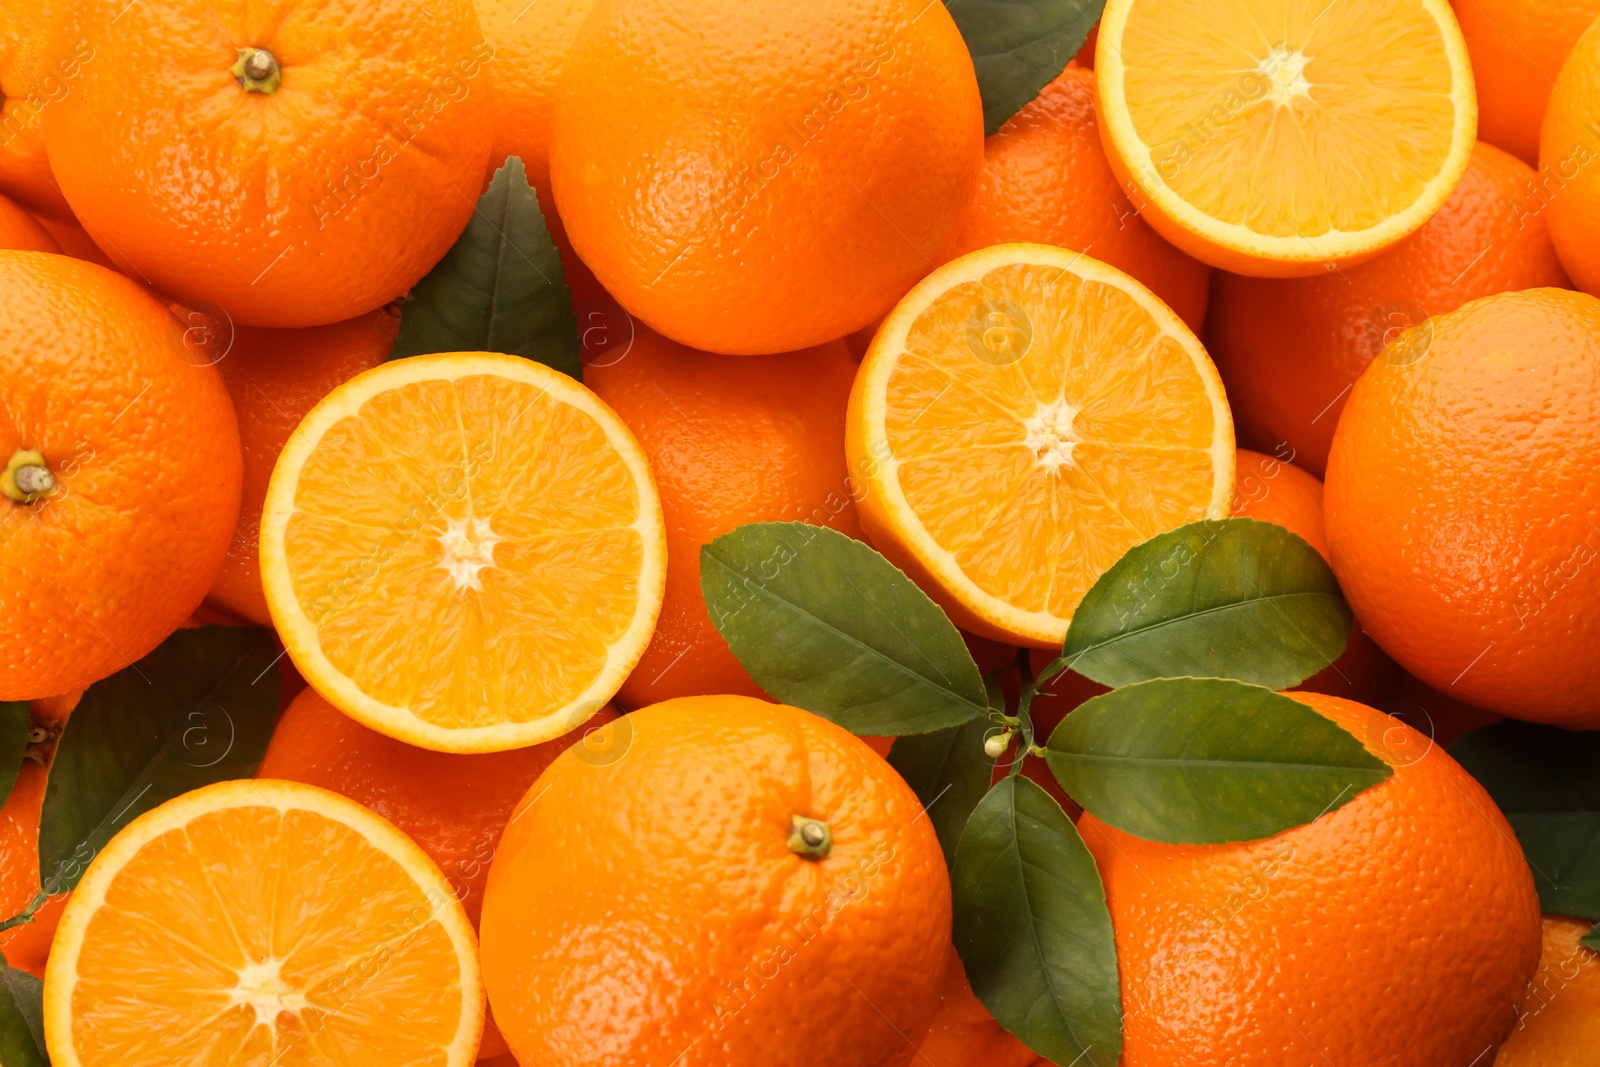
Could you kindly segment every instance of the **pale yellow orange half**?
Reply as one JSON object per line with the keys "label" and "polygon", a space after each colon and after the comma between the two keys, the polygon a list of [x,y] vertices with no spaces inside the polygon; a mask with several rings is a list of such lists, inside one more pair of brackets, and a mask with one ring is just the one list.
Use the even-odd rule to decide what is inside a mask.
{"label": "pale yellow orange half", "polygon": [[343,712],[392,737],[430,749],[460,752],[504,750],[547,741],[580,725],[613,695],[649,643],[665,590],[665,536],[660,504],[643,450],[613,411],[577,381],[528,359],[489,353],[450,353],[390,361],[339,386],[310,412],[290,438],[274,469],[260,525],[261,573],[270,613],[291,658],[310,684]]}
{"label": "pale yellow orange half", "polygon": [[848,412],[847,453],[863,526],[875,546],[910,575],[964,628],[999,640],[1042,647],[1060,646],[1075,608],[1091,584],[1132,546],[1190,521],[1227,516],[1234,484],[1234,429],[1220,378],[1198,339],[1168,307],[1131,276],[1085,255],[1044,245],[1010,244],[977,251],[941,267],[910,292],[883,322],[857,375]]}

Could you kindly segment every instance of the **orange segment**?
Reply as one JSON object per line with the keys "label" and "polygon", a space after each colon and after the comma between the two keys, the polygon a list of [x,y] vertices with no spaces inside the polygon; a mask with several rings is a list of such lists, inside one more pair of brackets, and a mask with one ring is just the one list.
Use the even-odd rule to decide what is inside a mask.
{"label": "orange segment", "polygon": [[1169,240],[1199,258],[1233,272],[1269,276],[1310,275],[1370,257],[1420,227],[1447,198],[1464,171],[1475,140],[1477,109],[1471,66],[1461,33],[1447,0],[1110,0],[1103,16],[1095,60],[1103,131],[1114,169],[1135,198],[1147,201],[1144,217]]}
{"label": "orange segment", "polygon": [[317,405],[290,438],[274,470],[261,525],[262,576],[271,613],[292,659],[310,683],[340,709],[382,733],[430,749],[460,752],[512,749],[549,740],[582,723],[612,696],[648,644],[664,592],[664,529],[657,495],[641,448],[613,412],[576,381],[529,360],[496,354],[462,353],[411,358],[383,365],[343,384]]}
{"label": "orange segment", "polygon": [[1046,647],[1061,644],[1073,611],[1090,585],[1131,546],[1188,521],[1227,515],[1233,486],[1233,429],[1220,380],[1198,340],[1167,307],[1130,276],[1086,256],[1047,246],[1014,243],[974,252],[939,269],[907,295],[881,327],[856,379],[848,420],[847,448],[853,472],[863,481],[862,522],[877,547],[919,580],[961,626],[997,639]]}
{"label": "orange segment", "polygon": [[93,862],[66,906],[45,973],[44,1028],[50,1055],[56,1067],[165,1067],[176,1062],[202,1067],[391,1067],[398,1063],[452,1067],[473,1063],[482,1031],[484,1003],[473,930],[443,875],[415,844],[382,818],[340,795],[295,782],[249,780],[220,783],[185,794],[130,822]]}

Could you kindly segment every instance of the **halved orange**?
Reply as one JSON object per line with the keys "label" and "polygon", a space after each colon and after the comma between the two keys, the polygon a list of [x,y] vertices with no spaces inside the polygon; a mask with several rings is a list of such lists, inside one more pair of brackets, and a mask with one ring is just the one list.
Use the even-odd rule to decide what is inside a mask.
{"label": "halved orange", "polygon": [[1234,483],[1234,431],[1221,380],[1200,342],[1172,311],[1133,277],[1087,256],[1044,245],[1009,244],[973,252],[936,270],[905,297],[882,324],[857,375],[847,417],[847,448],[862,524],[875,546],[910,575],[964,628],[1002,641],[1045,647],[1061,645],[1073,612],[1090,585],[1132,546],[1187,522],[1228,515]]}
{"label": "halved orange", "polygon": [[290,657],[307,681],[335,706],[377,731],[421,747],[458,752],[506,750],[547,741],[580,725],[610,699],[648,645],[665,590],[665,536],[659,499],[642,448],[613,411],[577,381],[533,361],[491,353],[451,353],[396,360],[350,379],[316,405],[291,435],[273,470],[260,527],[261,573],[269,610]]}
{"label": "halved orange", "polygon": [[1170,241],[1199,259],[1237,273],[1276,277],[1312,275],[1369,258],[1419,228],[1441,206],[1462,177],[1475,142],[1478,109],[1468,52],[1448,0],[1111,0],[1104,9],[1095,58],[1100,126],[1114,170],[1147,220]]}
{"label": "halved orange", "polygon": [[474,1062],[482,1030],[485,1004],[474,934],[463,909],[441,872],[413,842],[380,816],[335,793],[298,783],[243,779],[195,789],[144,814],[115,835],[86,871],[63,913],[46,969],[43,1014],[45,1041],[54,1067],[324,1067],[393,1067],[398,1064],[463,1067]]}

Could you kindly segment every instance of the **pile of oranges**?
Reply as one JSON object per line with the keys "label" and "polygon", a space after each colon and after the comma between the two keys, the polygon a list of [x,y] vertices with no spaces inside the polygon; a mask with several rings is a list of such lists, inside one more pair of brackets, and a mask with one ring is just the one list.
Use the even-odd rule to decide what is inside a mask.
{"label": "pile of oranges", "polygon": [[[1117,0],[1019,5],[986,0],[319,0],[283,5],[207,0],[0,0],[0,1061],[7,1067],[207,1065],[594,1067],[1072,1067],[1066,1047],[1097,1067],[1570,1067],[1600,1063],[1600,874],[1592,785],[1559,833],[1446,748],[1501,721],[1579,753],[1600,727],[1600,9],[1596,0]],[[1150,840],[1060,786],[1047,736],[1108,686],[1057,657],[1114,566],[1163,534],[1245,520],[1286,528],[1337,586],[1341,643],[1288,696],[1363,746],[1382,779],[1266,839]],[[1071,970],[1096,932],[1041,920],[1064,891],[1018,850],[976,865],[946,818],[1010,772],[1098,881],[1071,902],[1108,917],[1115,950],[1100,976]],[[910,582],[873,588],[782,548],[739,575],[742,608],[715,599],[708,544],[772,522],[824,527]],[[970,721],[871,718],[923,684]],[[989,965],[1025,928],[1047,992],[1019,1004],[1026,977]],[[791,613],[756,657],[729,634],[775,603]],[[961,913],[1012,876],[1032,909]],[[1196,613],[1185,624],[1265,647],[1279,636]],[[1132,592],[1139,605],[1176,597],[1185,559]],[[980,675],[924,624],[923,606],[955,625]],[[1315,644],[1284,596],[1281,644]],[[228,658],[248,627],[278,659]],[[944,747],[923,776],[900,737]],[[1532,860],[1535,834],[1570,859],[1559,872]],[[1281,561],[1240,561],[1231,578],[1249,585]],[[1097,980],[1120,1007],[1094,1015]]]}

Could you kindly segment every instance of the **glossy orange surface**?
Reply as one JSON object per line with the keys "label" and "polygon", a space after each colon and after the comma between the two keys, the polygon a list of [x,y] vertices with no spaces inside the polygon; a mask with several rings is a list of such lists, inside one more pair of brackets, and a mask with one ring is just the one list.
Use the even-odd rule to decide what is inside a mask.
{"label": "glossy orange surface", "polygon": [[57,484],[53,494],[24,504],[0,497],[0,569],[10,577],[0,583],[0,640],[9,652],[0,662],[0,699],[32,699],[84,687],[147,655],[197,607],[220,569],[238,513],[242,467],[236,418],[220,375],[202,354],[184,344],[184,328],[171,312],[133,282],[103,268],[64,256],[0,250],[0,463],[21,451],[40,451]]}
{"label": "glossy orange surface", "polygon": [[1591,1067],[1600,1044],[1600,955],[1580,943],[1593,927],[1593,922],[1548,914],[1543,918],[1543,949],[1539,969],[1521,1007],[1516,1029],[1500,1050],[1494,1067]]}
{"label": "glossy orange surface", "polygon": [[746,0],[600,0],[578,36],[558,86],[551,146],[551,175],[557,204],[577,253],[625,308],[668,337],[701,349],[732,354],[784,353],[839,338],[873,321],[935,265],[954,238],[981,167],[983,128],[976,80],[964,41],[945,9],[915,0],[843,0],[823,6]]}
{"label": "glossy orange surface", "polygon": [[72,215],[51,171],[44,146],[43,113],[72,92],[86,62],[94,60],[95,50],[88,42],[79,41],[57,54],[49,49],[46,31],[61,0],[27,0],[0,6],[0,192],[15,199],[29,209],[68,219]]}
{"label": "glossy orange surface", "polygon": [[1550,232],[1558,252],[1576,286],[1592,294],[1600,293],[1600,172],[1600,131],[1595,117],[1600,101],[1600,23],[1591,24],[1578,40],[1556,80],[1542,127],[1540,146],[1540,181],[1528,198],[1547,206]]}
{"label": "glossy orange surface", "polygon": [[1358,379],[1339,425],[1329,465],[1325,504],[1331,561],[1352,608],[1379,645],[1413,675],[1467,703],[1515,717],[1579,727],[1600,727],[1600,660],[1575,652],[1600,641],[1600,351],[1600,299],[1564,290],[1538,289],[1481,299],[1414,330]]}
{"label": "glossy orange surface", "polygon": [[[72,6],[51,40],[57,52],[84,41],[95,51],[64,98],[43,111],[50,163],[73,210],[112,258],[155,287],[244,325],[295,327],[328,324],[366,313],[401,295],[447,251],[471,215],[489,152],[491,132],[490,57],[470,0],[441,0],[423,7],[399,0],[311,0],[286,8],[194,0],[129,6],[121,0],[95,0]],[[250,90],[231,70],[248,48],[268,51],[281,69],[281,83],[271,92]]]}
{"label": "glossy orange surface", "polygon": [[1053,1067],[1050,1062],[1035,1054],[997,1023],[973,993],[958,953],[952,946],[948,953],[939,1006],[928,1034],[921,1044],[913,1063],[927,1067]]}
{"label": "glossy orange surface", "polygon": [[1104,879],[1116,937],[1124,1010],[1124,1067],[1310,1067],[1315,1064],[1404,1064],[1408,1067],[1462,1067],[1505,1038],[1514,1024],[1514,1011],[1539,958],[1539,910],[1533,880],[1508,824],[1483,789],[1440,749],[1380,712],[1333,696],[1289,694],[1337,722],[1395,768],[1392,776],[1314,822],[1265,840],[1226,845],[1182,846],[1143,841],[1085,815],[1078,825]]}
{"label": "glossy orange surface", "polygon": [[[714,1065],[905,1067],[935,1012],[950,940],[950,889],[939,844],[916,796],[879,756],[841,729],[800,709],[724,695],[668,701],[628,715],[597,732],[612,743],[568,750],[535,784],[511,818],[490,872],[481,925],[485,981],[499,1026],[520,1062],[695,1067]],[[826,858],[804,858],[788,847],[797,816],[827,823],[833,844]]]}

